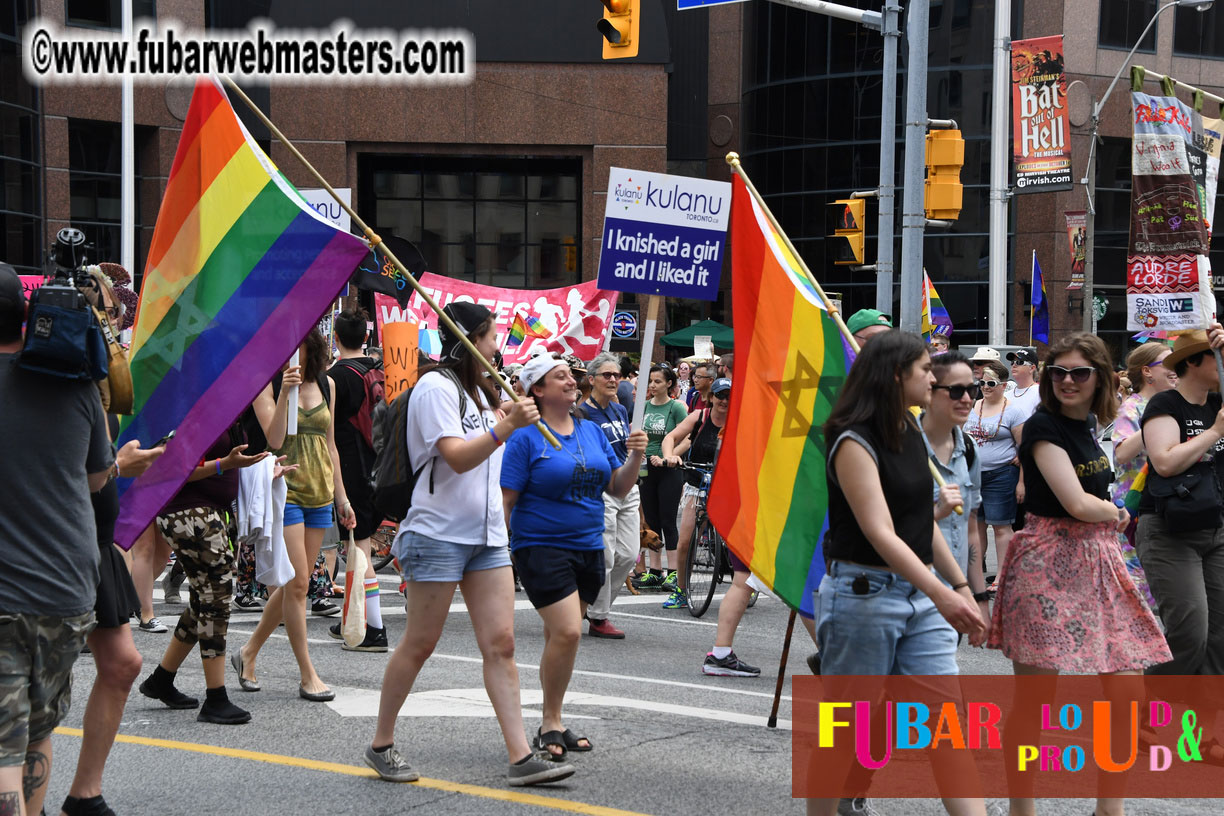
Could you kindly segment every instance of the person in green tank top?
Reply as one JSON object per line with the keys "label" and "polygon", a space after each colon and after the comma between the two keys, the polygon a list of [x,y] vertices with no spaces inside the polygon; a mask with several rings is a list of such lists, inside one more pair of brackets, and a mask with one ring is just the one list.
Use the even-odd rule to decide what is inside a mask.
{"label": "person in green tank top", "polygon": [[[254,672],[254,662],[262,646],[283,620],[300,672],[299,696],[310,701],[334,700],[334,694],[319,677],[309,657],[306,632],[306,598],[311,574],[327,529],[331,528],[331,507],[334,498],[340,524],[350,530],[357,520],[345,494],[333,432],[334,384],[324,373],[329,359],[327,342],[318,328],[313,328],[300,346],[301,366],[288,366],[283,372],[279,389],[271,383],[265,387],[253,405],[271,450],[286,457],[284,464],[298,468],[285,474],[288,490],[284,522],[284,540],[296,576],[284,586],[276,589],[269,597],[256,630],[242,648],[231,657],[243,691],[260,691]],[[297,434],[287,435],[288,395],[293,386],[299,386]]]}
{"label": "person in green tank top", "polygon": [[663,569],[660,552],[651,552],[648,557],[649,571],[640,582],[642,587],[667,590],[672,594],[665,602],[666,608],[679,608],[683,599],[683,593],[679,593],[676,578],[678,568],[677,553],[678,538],[677,516],[683,485],[683,475],[662,458],[662,439],[687,417],[686,405],[668,396],[678,380],[675,370],[663,363],[651,366],[647,388],[649,393],[641,426],[648,436],[646,455],[647,467],[640,482],[641,507],[648,526],[663,538],[668,555],[667,570]]}

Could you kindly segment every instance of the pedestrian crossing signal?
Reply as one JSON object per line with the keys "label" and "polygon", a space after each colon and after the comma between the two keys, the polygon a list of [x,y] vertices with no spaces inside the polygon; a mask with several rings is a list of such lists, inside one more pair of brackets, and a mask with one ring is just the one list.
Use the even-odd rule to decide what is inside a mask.
{"label": "pedestrian crossing signal", "polygon": [[864,199],[839,199],[828,206],[838,208],[834,210],[835,215],[834,234],[829,236],[832,246],[833,264],[838,265],[864,265],[864,252],[865,232],[864,227],[865,203]]}
{"label": "pedestrian crossing signal", "polygon": [[925,154],[926,174],[924,189],[924,208],[927,219],[957,220],[962,209],[963,191],[960,175],[964,162],[965,144],[960,130],[932,130],[926,134]]}
{"label": "pedestrian crossing signal", "polygon": [[601,0],[605,8],[603,18],[596,25],[603,37],[602,58],[606,60],[633,57],[638,56],[639,46],[639,33],[641,10],[641,0]]}

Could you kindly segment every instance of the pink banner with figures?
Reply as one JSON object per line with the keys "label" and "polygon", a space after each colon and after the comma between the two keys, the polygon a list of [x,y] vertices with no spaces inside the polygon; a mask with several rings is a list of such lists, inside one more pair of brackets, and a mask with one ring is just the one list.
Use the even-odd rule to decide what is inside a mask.
{"label": "pink banner with figures", "polygon": [[25,296],[28,300],[34,291],[41,287],[45,283],[46,279],[43,275],[19,275]]}
{"label": "pink banner with figures", "polygon": [[[506,364],[526,361],[539,350],[572,354],[587,362],[604,348],[618,297],[618,292],[599,289],[595,281],[562,288],[535,290],[509,289],[482,285],[426,272],[420,279],[420,283],[442,308],[453,301],[476,302],[489,308],[494,314],[499,346]],[[437,329],[437,318],[418,294],[414,294],[406,307],[401,308],[394,298],[376,293],[375,300],[380,337],[384,323],[407,321],[425,324],[430,329]],[[543,338],[528,336],[517,346],[508,335],[516,315],[537,319],[549,335]]]}

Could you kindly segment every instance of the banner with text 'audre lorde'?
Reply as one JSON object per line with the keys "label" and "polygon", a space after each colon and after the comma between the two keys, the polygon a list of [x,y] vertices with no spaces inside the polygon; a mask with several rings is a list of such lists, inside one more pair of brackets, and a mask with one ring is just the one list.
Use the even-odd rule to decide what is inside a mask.
{"label": "banner with text 'audre lorde'", "polygon": [[1012,41],[1011,52],[1013,119],[1013,159],[1016,193],[1048,192],[1072,189],[1070,125],[1066,101],[1067,82],[1064,67],[1062,35]]}
{"label": "banner with text 'audre lorde'", "polygon": [[730,183],[612,167],[610,172],[597,282],[601,289],[694,299],[716,300],[729,220],[731,189]]}
{"label": "banner with text 'audre lorde'", "polygon": [[1132,330],[1182,330],[1202,327],[1215,313],[1215,301],[1210,284],[1209,247],[1221,148],[1221,120],[1205,117],[1174,97],[1132,92],[1132,194],[1127,279],[1127,327]]}

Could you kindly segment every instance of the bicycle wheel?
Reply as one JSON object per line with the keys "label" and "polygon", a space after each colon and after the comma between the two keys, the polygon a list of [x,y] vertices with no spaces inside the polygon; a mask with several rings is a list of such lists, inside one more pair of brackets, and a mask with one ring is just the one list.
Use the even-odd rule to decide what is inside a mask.
{"label": "bicycle wheel", "polygon": [[708,518],[702,520],[695,529],[688,553],[686,565],[686,582],[690,614],[694,617],[701,617],[710,606],[719,569],[721,539]]}
{"label": "bicycle wheel", "polygon": [[397,530],[396,526],[382,525],[371,535],[371,558],[375,571],[379,571],[391,563],[392,559],[391,547],[396,535]]}

